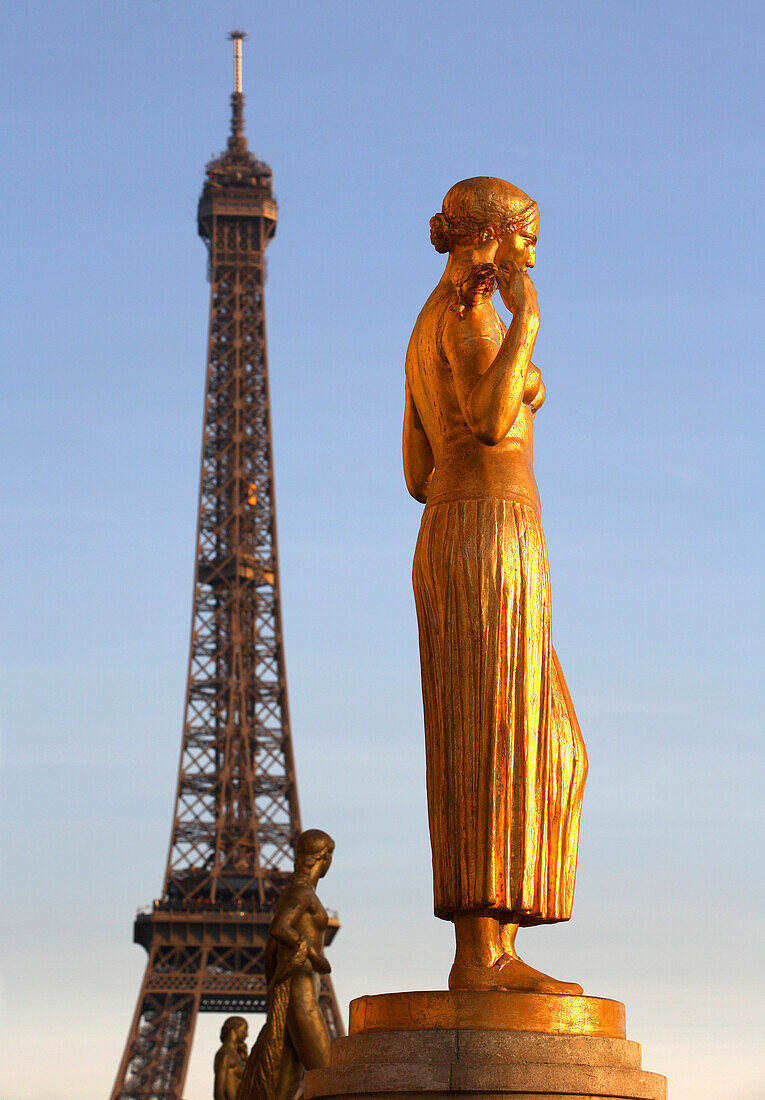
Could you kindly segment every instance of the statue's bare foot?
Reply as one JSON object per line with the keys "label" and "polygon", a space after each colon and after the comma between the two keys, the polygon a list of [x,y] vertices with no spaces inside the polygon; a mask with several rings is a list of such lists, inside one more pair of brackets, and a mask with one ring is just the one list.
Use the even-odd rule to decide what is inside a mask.
{"label": "statue's bare foot", "polygon": [[453,964],[449,977],[448,986],[450,990],[500,990],[505,989],[502,959],[490,966],[457,962]]}
{"label": "statue's bare foot", "polygon": [[504,954],[490,970],[499,970],[502,982],[501,987],[512,991],[551,994],[580,995],[584,992],[582,986],[576,983],[569,983],[557,980],[531,967],[516,956]]}

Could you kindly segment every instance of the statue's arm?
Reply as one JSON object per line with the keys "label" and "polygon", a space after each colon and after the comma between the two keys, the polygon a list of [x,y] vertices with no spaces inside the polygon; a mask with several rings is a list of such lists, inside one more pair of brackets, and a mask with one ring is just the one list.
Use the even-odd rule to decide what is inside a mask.
{"label": "statue's arm", "polygon": [[323,974],[331,972],[331,967],[323,952],[315,948],[309,940],[298,930],[298,921],[310,908],[313,897],[313,892],[304,888],[288,888],[281,895],[269,933],[276,941],[290,949],[295,948],[302,944],[308,958],[316,971]]}
{"label": "statue's arm", "polygon": [[484,444],[492,446],[504,439],[514,424],[522,405],[531,358],[539,326],[539,313],[533,284],[526,273],[516,269],[499,284],[505,304],[513,310],[513,319],[498,349],[486,317],[476,310],[467,311],[462,318],[452,312],[443,332],[443,347],[452,369],[458,399],[467,424],[473,434]]}
{"label": "statue's arm", "polygon": [[283,892],[278,902],[276,912],[270,927],[270,935],[281,944],[290,948],[296,947],[302,938],[296,927],[297,922],[306,909],[309,899],[304,895],[304,891],[287,887]]}
{"label": "statue's arm", "polygon": [[214,1062],[214,1100],[228,1100],[227,1091],[227,1082],[229,1063],[229,1056],[225,1050],[219,1050],[216,1054]]}
{"label": "statue's arm", "polygon": [[434,469],[434,459],[432,450],[418,413],[407,381],[406,385],[403,433],[403,461],[406,484],[409,492],[414,498],[422,503],[426,502],[428,490]]}

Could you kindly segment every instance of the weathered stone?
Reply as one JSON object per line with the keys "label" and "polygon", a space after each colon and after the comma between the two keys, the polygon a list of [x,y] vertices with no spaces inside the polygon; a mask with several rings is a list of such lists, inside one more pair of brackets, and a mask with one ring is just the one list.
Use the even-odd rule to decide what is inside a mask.
{"label": "weathered stone", "polygon": [[311,1071],[305,1078],[305,1100],[326,1100],[370,1097],[379,1100],[463,1098],[467,1100],[498,1100],[509,1097],[520,1100],[666,1100],[666,1079],[641,1069],[639,1044],[625,1040],[597,1036],[530,1032],[439,1028],[390,1032],[370,1031],[334,1041],[330,1068]]}
{"label": "weathered stone", "polygon": [[372,1063],[453,1061],[489,1065],[531,1062],[608,1066],[640,1069],[640,1045],[626,1040],[584,1036],[550,1035],[527,1032],[432,1030],[417,1033],[417,1041],[406,1043],[401,1032],[385,1032],[367,1033],[338,1039],[332,1045],[332,1064],[337,1066]]}

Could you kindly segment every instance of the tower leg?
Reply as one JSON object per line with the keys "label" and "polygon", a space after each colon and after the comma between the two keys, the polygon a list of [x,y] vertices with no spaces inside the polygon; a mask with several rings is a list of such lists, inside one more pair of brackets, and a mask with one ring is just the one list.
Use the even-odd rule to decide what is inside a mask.
{"label": "tower leg", "polygon": [[[140,938],[149,948],[149,958],[131,1028],[110,1100],[180,1100],[185,1084],[198,1012],[238,1013],[264,1013],[266,1008],[266,986],[263,957],[268,924],[257,925],[237,918],[194,922],[193,936],[206,942],[189,944],[192,933],[181,915],[156,913],[154,918],[161,923],[150,939]],[[331,1040],[345,1035],[331,976],[323,976],[319,999]]]}
{"label": "tower leg", "polygon": [[[187,1072],[196,1020],[200,1002],[199,977],[202,971],[201,960],[195,969],[184,975],[172,974],[166,982],[158,950],[153,950],[148,961],[131,1028],[110,1100],[180,1100]],[[191,988],[185,990],[177,988],[179,984],[191,984]],[[176,987],[165,990],[158,988],[166,983]],[[178,976],[187,979],[179,983]]]}

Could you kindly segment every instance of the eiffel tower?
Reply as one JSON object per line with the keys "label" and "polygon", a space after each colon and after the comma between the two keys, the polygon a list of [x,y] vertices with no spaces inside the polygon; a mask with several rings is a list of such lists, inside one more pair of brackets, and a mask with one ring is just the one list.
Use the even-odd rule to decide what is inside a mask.
{"label": "eiffel tower", "polygon": [[[171,839],[162,896],[136,917],[133,939],[148,951],[148,963],[111,1100],[181,1100],[198,1012],[243,1013],[265,1011],[264,949],[275,901],[291,870],[295,842],[301,828],[289,719],[282,635],[263,288],[265,251],[276,230],[277,212],[270,168],[249,152],[244,126],[241,68],[243,32],[235,31],[231,130],[225,153],[209,162],[198,208],[198,231],[207,246],[211,295],[193,613],[184,728]],[[320,999],[331,1037],[342,1034],[342,1023],[330,978],[323,978]],[[338,930],[338,920],[331,917],[327,940]]]}

